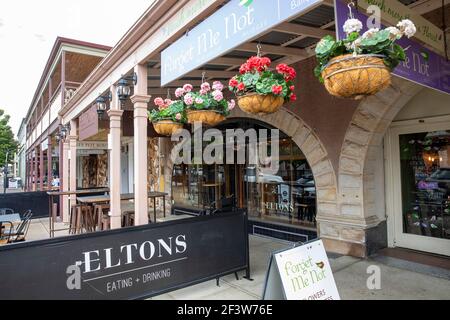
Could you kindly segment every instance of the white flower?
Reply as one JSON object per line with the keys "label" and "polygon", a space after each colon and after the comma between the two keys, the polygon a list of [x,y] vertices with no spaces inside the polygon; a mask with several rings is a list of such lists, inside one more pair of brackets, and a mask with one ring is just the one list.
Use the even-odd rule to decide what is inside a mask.
{"label": "white flower", "polygon": [[349,34],[353,32],[360,32],[358,31],[362,30],[363,26],[361,21],[357,19],[347,19],[343,26],[344,33],[345,31],[348,35]]}
{"label": "white flower", "polygon": [[409,38],[413,36],[416,32],[417,31],[415,26],[413,22],[412,21],[408,19],[403,19],[405,20],[401,20],[397,25],[401,32]]}
{"label": "white flower", "polygon": [[377,28],[372,28],[368,30],[362,35],[363,40],[364,39],[369,39],[373,37],[378,31],[379,33],[379,29]]}
{"label": "white flower", "polygon": [[392,40],[396,40],[401,38],[402,34],[402,33],[398,28],[394,27],[390,27],[386,28],[390,33],[390,39]]}

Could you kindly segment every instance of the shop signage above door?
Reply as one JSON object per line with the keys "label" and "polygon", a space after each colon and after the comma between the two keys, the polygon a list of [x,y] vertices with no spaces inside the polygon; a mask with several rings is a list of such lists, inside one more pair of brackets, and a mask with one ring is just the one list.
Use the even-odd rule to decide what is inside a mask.
{"label": "shop signage above door", "polygon": [[78,142],[77,145],[77,150],[107,150],[108,148],[108,144],[107,142],[99,141],[92,141],[90,142]]}
{"label": "shop signage above door", "polygon": [[98,115],[96,106],[94,105],[90,108],[79,117],[79,139],[82,141],[91,137],[99,133],[100,129],[107,129],[109,124],[108,120],[103,120],[99,119],[99,115]]}
{"label": "shop signage above door", "polygon": [[[405,51],[407,56],[406,61],[401,62],[393,72],[393,74],[416,83],[445,93],[450,94],[450,63],[445,58],[414,41],[405,37],[396,42],[404,48],[409,48]],[[348,17],[348,5],[341,0],[335,0],[336,20],[336,30],[340,39],[345,38],[345,34],[343,30],[343,25]],[[354,12],[354,16],[363,23],[364,28],[361,32],[367,31],[367,23],[368,17],[364,14],[360,12]],[[415,23],[417,21],[411,20]]]}
{"label": "shop signage above door", "polygon": [[176,79],[235,48],[240,45],[253,39],[268,29],[296,16],[307,9],[318,5],[324,0],[284,0],[268,1],[264,0],[248,1],[232,0],[205,20],[161,53],[161,85],[163,86]]}
{"label": "shop signage above door", "polygon": [[369,6],[374,5],[379,6],[381,13],[381,18],[392,25],[396,25],[398,21],[405,19],[409,19],[414,22],[417,30],[415,37],[421,41],[437,50],[440,54],[445,54],[444,43],[444,34],[442,30],[414,11],[396,0],[358,0],[357,3],[360,8],[366,11]]}
{"label": "shop signage above door", "polygon": [[270,260],[263,295],[263,300],[340,300],[340,298],[326,252],[322,240],[315,240],[294,248],[277,252],[273,254]]}

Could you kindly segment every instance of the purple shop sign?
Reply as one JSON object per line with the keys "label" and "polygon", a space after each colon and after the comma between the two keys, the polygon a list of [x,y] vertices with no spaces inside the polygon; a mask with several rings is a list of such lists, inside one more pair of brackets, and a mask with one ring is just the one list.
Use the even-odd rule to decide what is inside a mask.
{"label": "purple shop sign", "polygon": [[[396,42],[404,48],[409,48],[406,52],[407,57],[406,61],[400,63],[393,72],[393,74],[400,77],[430,88],[449,94],[450,94],[450,62],[443,57],[424,47],[411,39],[403,38]],[[342,28],[349,15],[348,5],[340,0],[335,0],[336,20],[336,27],[339,39],[345,38],[346,35]],[[366,22],[368,17],[362,13],[353,9],[354,17],[362,21],[364,27],[363,32],[367,30]],[[424,56],[429,56],[426,60]]]}

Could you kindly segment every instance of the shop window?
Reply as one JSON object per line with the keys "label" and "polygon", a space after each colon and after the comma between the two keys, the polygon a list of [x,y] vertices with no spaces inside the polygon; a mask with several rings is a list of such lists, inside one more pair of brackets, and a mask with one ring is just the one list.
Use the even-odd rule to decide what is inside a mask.
{"label": "shop window", "polygon": [[[287,136],[280,132],[280,155],[279,168],[276,174],[265,174],[260,165],[251,165],[247,156],[247,164],[201,165],[174,165],[172,181],[172,195],[174,207],[201,213],[206,213],[213,209],[230,209],[230,206],[237,208],[247,208],[251,219],[305,227],[315,227],[316,205],[316,193],[315,184],[311,169],[304,155],[296,144]],[[233,128],[240,128],[245,130],[249,128],[268,128],[266,124],[246,121],[227,123],[217,128],[223,130]]]}
{"label": "shop window", "polygon": [[429,132],[400,135],[400,147],[403,217],[403,233],[439,238],[450,239],[450,131]]}

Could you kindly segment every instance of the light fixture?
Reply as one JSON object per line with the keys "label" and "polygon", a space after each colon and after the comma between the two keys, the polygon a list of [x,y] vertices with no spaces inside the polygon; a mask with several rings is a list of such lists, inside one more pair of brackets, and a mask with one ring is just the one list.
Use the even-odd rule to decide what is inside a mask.
{"label": "light fixture", "polygon": [[122,77],[119,81],[117,87],[117,93],[118,97],[121,102],[122,103],[130,97],[131,93],[131,88],[129,84],[129,81],[133,81],[133,84],[136,85],[137,83],[137,76],[134,72],[132,76],[124,77]]}
{"label": "light fixture", "polygon": [[107,108],[107,101],[111,101],[112,100],[112,96],[111,92],[109,92],[104,96],[100,96],[96,99],[95,104],[97,111],[98,114],[100,118],[101,119]]}

